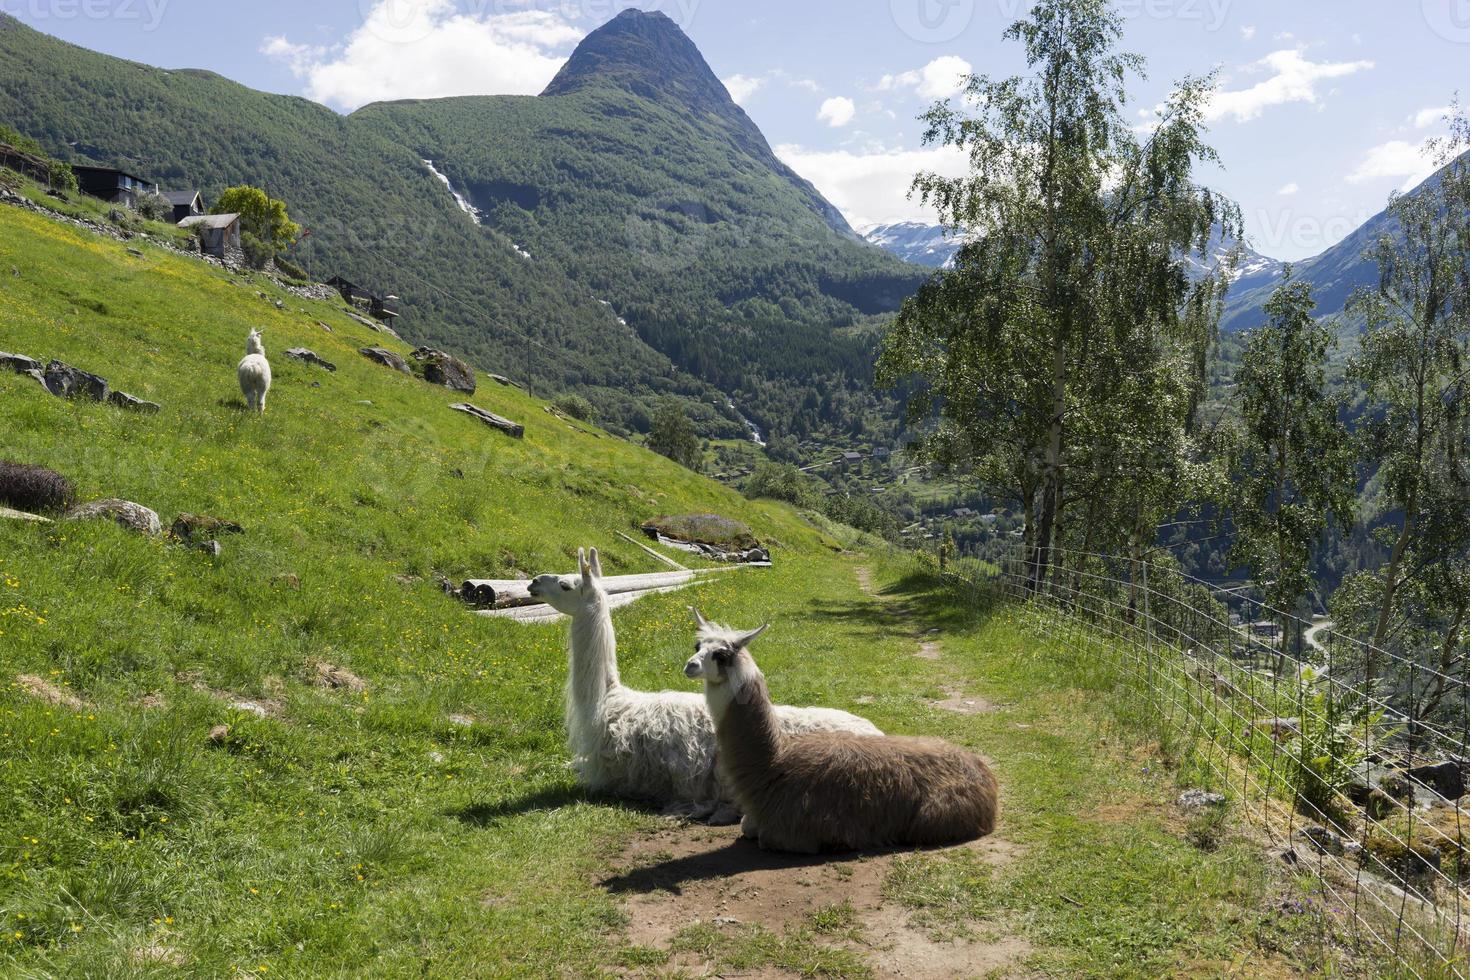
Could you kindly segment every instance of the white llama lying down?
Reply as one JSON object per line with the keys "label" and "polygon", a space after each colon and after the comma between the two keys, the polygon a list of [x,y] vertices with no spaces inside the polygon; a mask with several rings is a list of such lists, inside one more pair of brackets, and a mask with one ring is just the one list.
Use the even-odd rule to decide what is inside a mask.
{"label": "white llama lying down", "polygon": [[762,848],[806,853],[900,846],[931,846],[974,839],[993,832],[997,815],[998,787],[986,763],[973,752],[932,737],[858,737],[842,732],[794,734],[783,730],[770,701],[764,678],[746,647],[767,627],[733,638],[710,638],[702,625],[695,656],[686,663],[685,675],[704,680],[705,694],[717,731],[721,776],[744,814],[742,836],[757,839]]}
{"label": "white llama lying down", "polygon": [[272,379],[271,370],[261,339],[261,330],[252,329],[247,339],[245,357],[238,363],[237,374],[240,387],[250,410],[261,413],[265,410],[266,396],[270,388]]}
{"label": "white llama lying down", "polygon": [[[592,791],[655,802],[716,823],[734,823],[739,814],[715,773],[715,730],[703,696],[692,692],[640,692],[623,686],[619,680],[614,631],[596,548],[588,556],[579,549],[580,576],[541,575],[531,582],[529,592],[571,618],[565,712],[573,763],[584,785]],[[845,731],[874,737],[882,733],[868,720],[834,709],[779,706],[774,710],[783,730],[790,732]],[[712,634],[739,634],[704,623]]]}

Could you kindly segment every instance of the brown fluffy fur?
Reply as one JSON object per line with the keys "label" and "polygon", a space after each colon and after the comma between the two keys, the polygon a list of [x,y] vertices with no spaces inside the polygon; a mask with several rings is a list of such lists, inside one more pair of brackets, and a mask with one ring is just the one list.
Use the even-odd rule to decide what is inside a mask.
{"label": "brown fluffy fur", "polygon": [[784,736],[776,723],[764,679],[747,650],[713,650],[714,668],[705,674],[706,693],[715,722],[721,775],[745,814],[742,831],[768,849],[808,853],[830,850],[937,845],[974,839],[993,832],[998,808],[998,785],[988,766],[977,755],[939,739],[914,737],[859,737],[839,732]]}

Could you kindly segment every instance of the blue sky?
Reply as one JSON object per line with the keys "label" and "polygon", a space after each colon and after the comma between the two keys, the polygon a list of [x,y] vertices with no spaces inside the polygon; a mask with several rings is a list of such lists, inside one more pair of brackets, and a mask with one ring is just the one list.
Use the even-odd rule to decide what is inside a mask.
{"label": "blue sky", "polygon": [[[87,47],[161,66],[207,68],[259,89],[308,96],[344,112],[375,99],[463,94],[534,93],[549,79],[580,37],[627,6],[662,10],[679,23],[788,163],[815,183],[856,225],[927,217],[904,193],[915,169],[953,170],[962,164],[950,154],[922,148],[917,114],[933,99],[947,94],[965,68],[1000,76],[1022,69],[1018,50],[999,36],[1027,5],[1023,0],[584,0],[250,0],[0,0],[0,8],[39,29]],[[1116,0],[1128,26],[1126,46],[1149,59],[1149,79],[1135,88],[1140,124],[1177,77],[1219,67],[1222,81],[1212,109],[1211,136],[1225,167],[1204,177],[1241,203],[1253,245],[1275,258],[1296,259],[1321,252],[1382,208],[1391,190],[1412,185],[1430,170],[1420,145],[1443,130],[1442,112],[1462,85],[1470,59],[1470,0]]]}

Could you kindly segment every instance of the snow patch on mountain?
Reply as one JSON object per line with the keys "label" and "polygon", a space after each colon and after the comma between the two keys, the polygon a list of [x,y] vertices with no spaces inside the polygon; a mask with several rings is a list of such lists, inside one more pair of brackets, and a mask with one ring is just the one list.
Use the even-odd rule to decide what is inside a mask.
{"label": "snow patch on mountain", "polygon": [[952,266],[954,256],[961,243],[959,236],[948,235],[940,226],[911,221],[871,225],[861,232],[865,240],[907,261],[932,268],[948,268]]}

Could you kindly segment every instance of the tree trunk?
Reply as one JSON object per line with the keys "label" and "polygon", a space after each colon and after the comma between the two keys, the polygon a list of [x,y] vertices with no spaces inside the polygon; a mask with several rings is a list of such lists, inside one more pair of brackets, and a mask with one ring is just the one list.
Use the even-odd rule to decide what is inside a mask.
{"label": "tree trunk", "polygon": [[1061,331],[1056,338],[1052,366],[1052,395],[1053,415],[1050,419],[1040,514],[1038,523],[1037,560],[1033,589],[1038,589],[1044,584],[1049,565],[1061,490],[1066,387],[1065,364],[1065,332]]}
{"label": "tree trunk", "polygon": [[1467,615],[1470,611],[1470,601],[1462,598],[1455,611],[1451,625],[1446,634],[1441,647],[1437,672],[1432,689],[1426,696],[1420,711],[1421,717],[1430,715],[1439,705],[1444,693],[1449,672],[1452,668],[1455,650],[1459,644],[1459,638]]}
{"label": "tree trunk", "polygon": [[1394,545],[1385,574],[1382,600],[1371,644],[1366,654],[1365,667],[1365,684],[1374,680],[1374,652],[1385,643],[1391,620],[1393,603],[1399,583],[1399,578],[1402,561],[1410,539],[1415,518],[1414,505],[1412,499],[1405,513],[1404,525]]}

